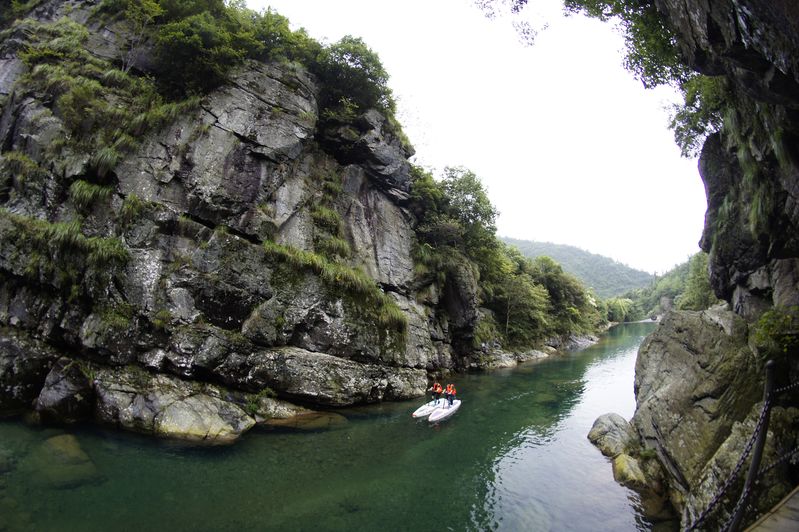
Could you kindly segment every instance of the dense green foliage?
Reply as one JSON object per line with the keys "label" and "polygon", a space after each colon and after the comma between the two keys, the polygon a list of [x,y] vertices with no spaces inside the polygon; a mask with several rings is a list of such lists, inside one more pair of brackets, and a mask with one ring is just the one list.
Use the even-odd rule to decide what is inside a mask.
{"label": "dense green foliage", "polygon": [[93,290],[102,290],[116,270],[127,262],[129,254],[121,240],[115,237],[86,236],[82,231],[80,220],[52,223],[34,218],[14,214],[0,208],[0,236],[5,241],[13,243],[21,258],[26,261],[24,274],[35,281],[49,284],[63,291],[73,297],[77,297]]}
{"label": "dense green foliage", "polygon": [[0,0],[0,28],[2,28],[21,16],[23,16],[32,9],[42,2],[42,0],[30,0],[26,1],[16,0]]}
{"label": "dense green foliage", "polygon": [[790,355],[794,357],[799,347],[799,306],[775,308],[763,314],[754,326],[754,339],[759,348],[768,356]]}
{"label": "dense green foliage", "polygon": [[679,265],[655,280],[650,286],[630,291],[621,298],[612,299],[607,302],[609,315],[613,307],[615,318],[623,317],[623,319],[614,319],[610,321],[634,321],[662,313],[672,308],[683,310],[703,310],[719,302],[710,286],[708,268],[708,254],[699,251],[686,262]]}
{"label": "dense green foliage", "polygon": [[517,247],[524,256],[531,258],[542,256],[550,257],[560,264],[564,270],[580,279],[584,285],[590,288],[601,298],[608,298],[621,295],[631,290],[649,285],[654,277],[650,274],[630,267],[598,254],[594,254],[573,246],[506,238],[502,238],[505,243]]}
{"label": "dense green foliage", "polygon": [[670,127],[673,131],[675,140],[684,157],[698,157],[702,144],[709,133],[718,131],[721,127],[725,103],[728,97],[728,92],[724,78],[695,75],[681,85],[684,101],[683,105],[674,105]]}
{"label": "dense green foliage", "polygon": [[418,217],[416,256],[417,274],[421,283],[433,279],[444,285],[470,264],[476,265],[479,282],[479,296],[481,305],[492,312],[478,324],[475,340],[478,345],[485,341],[496,339],[508,346],[521,348],[534,346],[553,336],[593,331],[604,319],[604,312],[577,279],[567,273],[554,260],[544,257],[532,260],[524,256],[516,249],[502,243],[496,236],[495,219],[498,213],[491,203],[478,177],[471,171],[461,168],[447,168],[441,180],[437,181],[428,173],[415,167],[412,191],[412,204]]}
{"label": "dense green foliage", "polygon": [[106,15],[125,18],[133,29],[130,47],[142,43],[138,37],[140,30],[149,34],[154,42],[159,84],[164,92],[174,98],[181,98],[193,94],[203,94],[223,84],[232,70],[246,59],[300,62],[320,79],[320,115],[322,119],[350,120],[370,108],[377,108],[387,115],[393,128],[402,136],[399,125],[394,117],[395,103],[388,82],[389,77],[378,56],[361,39],[349,35],[325,47],[309,37],[303,29],[292,31],[286,18],[271,10],[256,12],[247,8],[243,1],[201,0],[149,0],[142,2],[131,0],[105,0],[100,11]]}
{"label": "dense green foliage", "polygon": [[683,310],[703,310],[719,302],[714,293],[710,284],[708,268],[709,256],[703,252],[699,252],[690,258],[688,262],[688,275],[683,292],[676,298],[675,303],[678,309]]}
{"label": "dense green foliage", "polygon": [[378,57],[362,40],[348,35],[332,45],[322,49],[313,67],[323,84],[323,88],[320,105],[324,108],[336,108],[345,100],[355,104],[359,110],[375,108],[394,113],[395,104],[387,84],[389,77]]}
{"label": "dense green foliage", "polygon": [[171,121],[197,103],[194,99],[178,103],[166,103],[157,91],[153,81],[127,74],[115,68],[107,61],[96,58],[84,48],[83,44],[88,36],[86,28],[74,22],[64,19],[50,25],[24,21],[25,26],[31,36],[28,45],[21,57],[31,71],[20,79],[19,90],[38,93],[56,116],[60,117],[68,129],[66,138],[51,145],[52,156],[64,149],[91,156],[92,178],[100,182],[105,180],[121,155],[136,145],[141,134]]}

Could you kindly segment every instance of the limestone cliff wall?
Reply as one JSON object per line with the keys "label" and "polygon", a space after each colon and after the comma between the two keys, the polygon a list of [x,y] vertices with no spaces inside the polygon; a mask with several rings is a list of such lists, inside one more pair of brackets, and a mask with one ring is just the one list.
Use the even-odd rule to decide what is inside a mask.
{"label": "limestone cliff wall", "polygon": [[[452,303],[433,285],[421,286],[413,276],[414,217],[406,207],[410,182],[408,153],[379,112],[370,111],[352,122],[320,131],[316,81],[299,66],[250,62],[233,73],[231,80],[168,123],[148,133],[111,168],[106,179],[112,193],[88,206],[77,204],[69,185],[89,175],[94,154],[66,150],[58,140],[69,134],[54,102],[21,88],[20,80],[28,73],[18,54],[25,47],[26,29],[8,31],[0,48],[0,147],[37,168],[25,181],[10,174],[3,176],[0,198],[0,415],[32,407],[57,418],[90,417],[131,429],[201,439],[233,439],[262,417],[266,390],[288,401],[312,405],[337,406],[418,396],[425,390],[428,372],[452,369],[458,362],[452,351],[448,307],[464,304],[470,283],[452,291]],[[114,57],[114,35],[125,28],[94,23],[90,13],[96,2],[46,2],[33,13],[42,22],[66,16],[90,27],[87,48],[98,58]],[[120,245],[125,264],[107,263],[96,269],[87,253],[102,243]],[[400,311],[405,326],[385,325],[375,301]],[[335,235],[340,260],[326,260],[322,249]],[[56,232],[76,230],[63,247]],[[456,312],[452,319],[461,328],[471,326]],[[463,309],[463,316],[476,315],[476,309]],[[353,290],[347,283],[372,285]],[[145,53],[138,68],[147,68]]]}

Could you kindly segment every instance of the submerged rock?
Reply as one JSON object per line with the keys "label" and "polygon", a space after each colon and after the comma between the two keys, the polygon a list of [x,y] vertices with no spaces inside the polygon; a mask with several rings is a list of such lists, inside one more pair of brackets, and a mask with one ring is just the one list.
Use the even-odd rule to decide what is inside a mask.
{"label": "submerged rock", "polygon": [[14,466],[13,455],[10,450],[0,447],[0,474],[6,473],[12,470]]}
{"label": "submerged rock", "polygon": [[275,418],[264,421],[266,426],[296,429],[299,430],[315,430],[330,429],[343,426],[347,423],[347,419],[340,414],[329,412],[309,412],[282,419]]}
{"label": "submerged rock", "polygon": [[64,489],[103,481],[104,479],[90,458],[81,447],[76,437],[70,434],[62,434],[47,439],[27,456],[20,464],[19,469],[36,482],[46,487]]}

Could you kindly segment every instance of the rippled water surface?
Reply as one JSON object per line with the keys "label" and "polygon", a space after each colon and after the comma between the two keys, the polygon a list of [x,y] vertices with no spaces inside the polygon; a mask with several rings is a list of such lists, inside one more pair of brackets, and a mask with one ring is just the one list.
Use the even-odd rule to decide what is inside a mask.
{"label": "rippled water surface", "polygon": [[69,430],[97,468],[91,482],[55,488],[45,440],[65,430],[30,428],[17,421],[0,422],[0,530],[73,530],[77,531],[162,530],[186,531],[239,530],[649,530],[650,524],[640,516],[637,494],[614,483],[609,461],[585,438],[596,416],[613,410],[628,419],[634,411],[633,382],[636,351],[644,336],[653,330],[653,324],[643,323],[616,327],[593,348],[508,370],[458,376],[456,382],[463,404],[457,415],[436,427],[409,417],[422,400],[343,410],[348,422],[326,431],[254,430],[231,448],[192,448],[89,427]]}

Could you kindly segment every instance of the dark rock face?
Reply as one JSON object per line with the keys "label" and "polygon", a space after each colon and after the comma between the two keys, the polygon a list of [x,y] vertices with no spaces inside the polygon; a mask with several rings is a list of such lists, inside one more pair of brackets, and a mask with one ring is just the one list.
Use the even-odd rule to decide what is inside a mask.
{"label": "dark rock face", "polygon": [[[470,336],[476,314],[476,280],[466,275],[440,299],[438,289],[415,280],[412,252],[416,219],[406,207],[410,182],[409,151],[380,112],[369,111],[349,123],[318,125],[317,82],[302,67],[249,62],[233,73],[231,80],[172,121],[142,135],[111,169],[105,182],[109,195],[87,206],[76,204],[69,187],[77,180],[90,180],[91,155],[59,142],[70,130],[54,103],[24,88],[26,67],[18,56],[37,27],[28,20],[0,41],[0,170],[9,152],[37,171],[24,179],[1,177],[0,188],[0,416],[35,407],[45,420],[70,421],[87,418],[150,434],[214,442],[230,442],[267,414],[256,408],[266,392],[306,404],[338,406],[414,397],[425,392],[428,372],[459,366],[451,341],[456,333]],[[103,25],[90,15],[97,2],[47,0],[32,12],[37,21],[50,22],[66,17],[89,27],[86,49],[99,59],[117,60],[126,29],[124,21]],[[356,279],[370,279],[408,323],[403,334],[382,325],[375,304],[320,272],[320,268],[348,268]],[[115,242],[125,254],[124,264],[95,268],[68,243]],[[73,230],[66,244],[57,248],[41,236]],[[132,70],[148,72],[151,55],[145,44]],[[333,235],[342,255],[329,257],[323,246]],[[277,408],[283,418],[299,408],[289,405]],[[289,252],[305,259],[291,262]]]}
{"label": "dark rock face", "polygon": [[[701,155],[700,170],[707,191],[708,207],[701,247],[710,254],[712,284],[718,296],[731,302],[736,312],[753,319],[770,306],[788,306],[799,304],[799,290],[795,283],[799,253],[799,168],[796,147],[799,136],[799,39],[799,7],[790,0],[729,0],[697,1],[656,0],[657,5],[669,18],[678,35],[678,42],[689,64],[703,74],[726,77],[742,97],[752,101],[750,114],[758,115],[771,135],[779,134],[789,156],[776,157],[773,141],[749,147],[756,153],[757,177],[747,176],[738,162],[735,152],[743,141],[726,138],[723,143],[716,134],[708,138]],[[735,131],[744,140],[750,131]]]}
{"label": "dark rock face", "polygon": [[86,373],[76,361],[61,357],[53,366],[48,374],[43,387],[36,401],[35,407],[43,419],[52,419],[58,421],[73,422],[91,418],[93,403],[93,384],[89,379]]}
{"label": "dark rock face", "polygon": [[[632,423],[646,456],[656,454],[665,474],[668,495],[681,516],[681,525],[686,528],[701,514],[726,482],[750,439],[762,407],[763,369],[767,356],[777,357],[782,376],[796,379],[797,358],[768,352],[759,344],[752,325],[767,309],[799,306],[799,159],[796,148],[799,137],[799,4],[790,0],[654,0],[676,31],[677,41],[689,65],[702,74],[725,77],[729,81],[739,106],[735,121],[728,120],[720,134],[709,135],[702,150],[699,168],[709,202],[700,247],[709,253],[711,283],[717,295],[729,303],[729,309],[716,308],[701,312],[669,312],[639,350],[635,383],[637,407]],[[777,459],[781,449],[795,448],[797,419],[794,397],[777,397],[764,455],[764,464]],[[755,511],[765,511],[791,489],[795,466],[771,469],[756,488]],[[718,529],[730,515],[734,503],[723,502],[703,527]],[[740,493],[741,479],[728,492],[727,501],[735,501]]]}
{"label": "dark rock face", "polygon": [[19,413],[31,407],[43,386],[51,365],[59,356],[57,352],[42,342],[36,341],[17,334],[11,329],[2,328],[0,332],[0,416]]}

